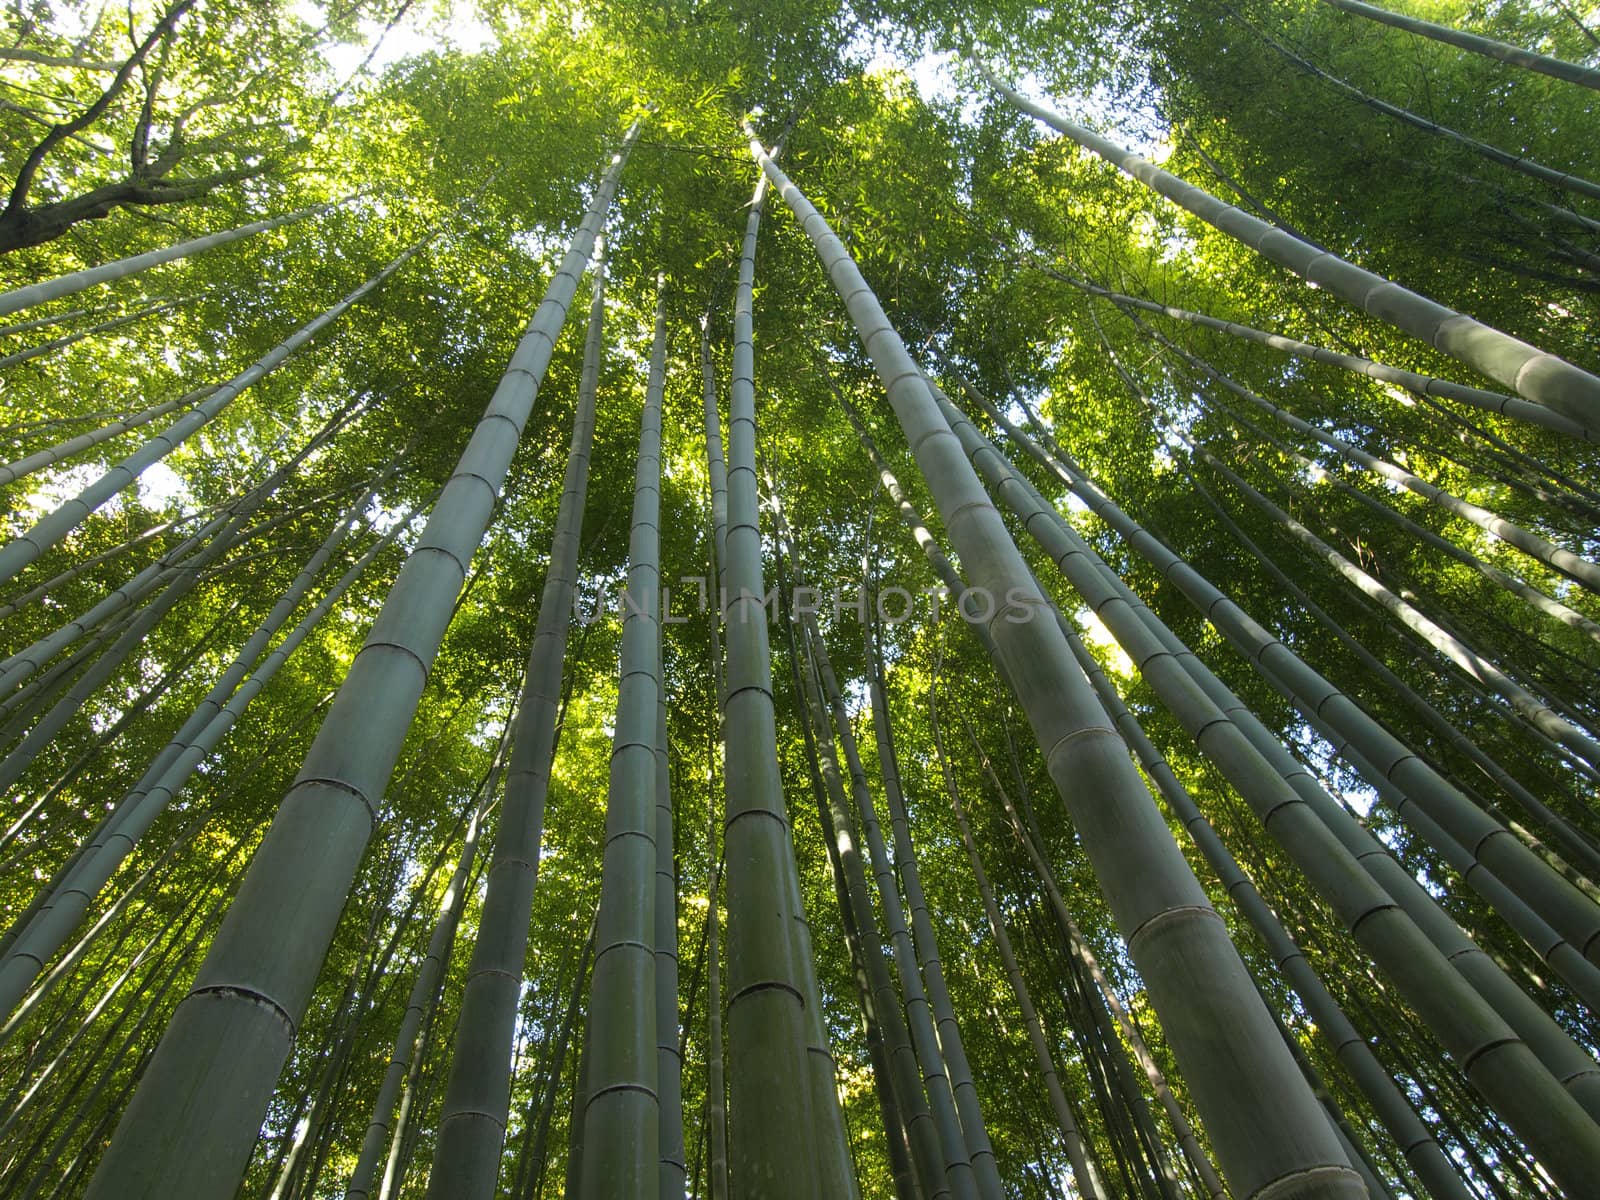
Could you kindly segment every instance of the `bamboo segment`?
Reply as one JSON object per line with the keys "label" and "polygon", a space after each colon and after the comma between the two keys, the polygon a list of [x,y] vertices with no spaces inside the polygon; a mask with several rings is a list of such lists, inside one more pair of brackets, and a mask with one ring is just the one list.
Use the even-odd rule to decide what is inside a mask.
{"label": "bamboo segment", "polygon": [[0,485],[8,484],[119,435],[146,424],[182,406],[198,403],[216,390],[216,385],[207,385],[103,426],[91,432],[70,438],[0,467]]}
{"label": "bamboo segment", "polygon": [[856,266],[822,217],[752,138],[751,151],[792,209],[853,320],[964,564],[995,605],[989,623],[1054,779],[1186,1076],[1230,1184],[1237,1196],[1361,1196],[1365,1191],[1283,1043],[1231,942],[1076,664],[1039,590],[921,375]]}
{"label": "bamboo segment", "polygon": [[655,887],[654,942],[656,989],[657,1070],[659,1097],[659,1200],[680,1200],[684,1194],[686,1170],[683,1123],[682,1086],[683,1061],[679,1048],[678,924],[677,881],[674,858],[673,798],[671,794],[665,670],[658,658],[657,723],[655,745]]}
{"label": "bamboo segment", "polygon": [[946,1064],[963,1135],[980,1194],[988,1200],[1003,1200],[1003,1187],[983,1119],[981,1106],[944,974],[934,930],[921,883],[900,776],[877,640],[881,632],[876,623],[868,640],[869,662],[869,689],[881,776],[890,815],[894,854],[911,917],[912,935],[917,961],[922,970],[937,1029],[939,1046]]}
{"label": "bamboo segment", "polygon": [[396,760],[474,553],[485,529],[574,291],[621,173],[622,154],[612,163],[493,399],[337,695],[299,773],[259,849],[199,971],[194,987],[178,1006],[86,1192],[92,1200],[227,1199],[233,1195],[378,816],[377,805]]}
{"label": "bamboo segment", "polygon": [[1356,102],[1429,134],[1466,147],[1501,166],[1549,184],[1600,199],[1600,186],[1582,177],[1556,169],[1472,137],[1416,113],[1363,92],[1346,81],[1317,66],[1270,37],[1262,35],[1264,40],[1298,68],[1322,80]]}
{"label": "bamboo segment", "polygon": [[848,899],[859,930],[869,992],[875,1004],[875,1015],[882,1025],[897,1107],[904,1120],[916,1183],[927,1200],[949,1199],[951,1194],[939,1132],[934,1123],[902,1006],[887,965],[873,910],[855,821],[851,814],[821,681],[810,656],[804,673],[805,697],[815,735],[820,768],[825,787],[830,831],[847,889]]}
{"label": "bamboo segment", "polygon": [[[1368,854],[1328,823],[1337,808],[1308,778],[1302,791],[1289,776],[1305,777],[1296,764],[1272,762],[1271,735],[1252,720],[1249,728],[1236,724],[1249,714],[1232,698],[1226,709],[1193,674],[1194,655],[1158,638],[1108,570],[1080,572],[1079,559],[1090,565],[1092,557],[1070,529],[946,400],[946,411],[974,457],[1085,596],[1163,699],[1284,847],[1357,938],[1430,1021],[1441,1040],[1557,1177],[1580,1178],[1588,1159],[1600,1155],[1600,1137],[1592,1126],[1594,1065],[1580,1050],[1546,1038],[1530,1000],[1525,1022],[1511,1006],[1524,997],[1508,980],[1509,996],[1481,977],[1464,936],[1430,905],[1405,903],[1404,883],[1416,883],[1376,847]],[[1382,881],[1362,870],[1385,869],[1391,864],[1395,873]]]}
{"label": "bamboo segment", "polygon": [[344,1193],[346,1200],[369,1200],[383,1154],[394,1132],[394,1112],[420,1043],[424,1022],[434,1009],[456,935],[476,857],[484,819],[493,800],[495,782],[491,774],[470,819],[454,873],[448,884],[422,961],[417,970],[357,1158]]}
{"label": "bamboo segment", "polygon": [[937,715],[934,690],[929,691],[930,722],[939,761],[962,841],[982,899],[990,930],[1028,1032],[1030,1043],[1064,1142],[1075,1183],[1084,1200],[1098,1200],[1099,1194],[1085,1158],[1083,1140],[1061,1086],[1044,1029],[1025,983],[1001,915],[971,833],[951,766],[946,755]]}
{"label": "bamboo segment", "polygon": [[866,840],[886,932],[891,943],[914,1054],[920,1070],[942,1152],[943,1172],[954,1200],[977,1200],[979,1183],[969,1155],[931,1010],[917,967],[917,959],[868,784],[842,694],[813,614],[805,613],[802,620],[810,652],[814,656],[824,697],[831,711],[837,743],[844,754],[856,816]]}
{"label": "bamboo segment", "polygon": [[362,504],[347,515],[217,683],[89,842],[66,876],[51,888],[40,907],[0,960],[0,1012],[9,1013],[33,979],[76,928],[94,900],[157,817],[179,793],[198,766],[218,744],[276,672],[366,568],[410,522],[399,522],[341,577],[295,627],[258,665],[255,660],[276,630],[298,604],[348,528],[348,521],[365,510]]}

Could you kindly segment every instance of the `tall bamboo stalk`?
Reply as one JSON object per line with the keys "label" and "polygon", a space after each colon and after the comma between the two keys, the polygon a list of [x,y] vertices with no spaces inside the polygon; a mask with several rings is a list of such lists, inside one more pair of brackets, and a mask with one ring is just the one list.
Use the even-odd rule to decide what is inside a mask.
{"label": "tall bamboo stalk", "polygon": [[1554,57],[1526,50],[1482,35],[1460,30],[1355,0],[1324,0],[1330,7],[1487,57],[1600,91],[1600,71]]}
{"label": "tall bamboo stalk", "polygon": [[989,622],[1055,781],[1182,1066],[1233,1190],[1243,1198],[1270,1189],[1274,1196],[1360,1196],[1364,1191],[1287,1050],[1226,933],[1076,664],[1027,568],[917,368],[859,270],[826,222],[752,137],[751,152],[786,200],[850,313],[962,560],[995,606]]}
{"label": "tall bamboo stalk", "polygon": [[1301,70],[1325,82],[1354,101],[1374,111],[1402,122],[1427,134],[1465,147],[1498,165],[1553,186],[1563,188],[1592,198],[1600,198],[1600,185],[1580,176],[1557,169],[1473,137],[1365,92],[1346,81],[1316,65],[1269,36],[1260,34],[1265,42]]}
{"label": "tall bamboo stalk", "polygon": [[0,316],[72,294],[98,284],[124,278],[163,263],[188,257],[211,248],[310,217],[345,202],[341,200],[317,205],[216,233],[24,286],[0,295]]}
{"label": "tall bamboo stalk", "polygon": [[828,833],[835,846],[860,941],[869,991],[875,1005],[874,1014],[882,1026],[897,1110],[903,1118],[916,1184],[929,1200],[951,1197],[939,1132],[934,1123],[905,1016],[887,964],[871,902],[861,844],[842,781],[843,777],[817,665],[808,653],[804,669],[804,698],[815,742],[828,810]]}
{"label": "tall bamboo stalk", "polygon": [[912,1046],[920,1070],[943,1157],[943,1172],[954,1200],[979,1197],[978,1182],[956,1107],[950,1081],[895,878],[843,696],[814,615],[803,612],[801,622],[808,650],[814,659],[823,694],[833,718],[834,734],[848,771],[855,814],[866,841],[886,933],[890,941]]}
{"label": "tall bamboo stalk", "polygon": [[1351,353],[1333,350],[1281,334],[1218,318],[1204,313],[1160,303],[1104,288],[1066,273],[1039,266],[1046,274],[1072,284],[1087,294],[1111,301],[1119,307],[1135,308],[1227,334],[1239,340],[1266,347],[1290,356],[1307,359],[1394,385],[1428,401],[1436,397],[1455,400],[1481,410],[1513,417],[1581,439],[1600,440],[1582,425],[1558,413],[1515,397],[1391,366]]}
{"label": "tall bamboo stalk", "polygon": [[1029,1040],[1058,1126],[1078,1190],[1085,1200],[1098,1200],[1099,1193],[1085,1157],[1083,1139],[1061,1085],[1044,1028],[1021,973],[1012,944],[973,839],[951,764],[946,754],[938,719],[935,689],[930,687],[928,698],[930,724],[936,752],[963,845],[981,897],[992,937],[1028,1032]]}
{"label": "tall bamboo stalk", "polygon": [[9,1013],[32,981],[71,935],[104,887],[158,817],[178,795],[201,763],[214,750],[281,666],[367,568],[410,524],[409,519],[395,523],[333,586],[236,689],[229,687],[226,701],[213,709],[221,694],[213,692],[196,711],[208,719],[185,726],[103,825],[95,831],[66,874],[44,893],[0,961],[0,1010]]}
{"label": "tall bamboo stalk", "polygon": [[[1039,452],[1036,456],[1051,467],[1085,504],[1169,579],[1263,674],[1279,679],[1308,701],[1381,772],[1385,779],[1401,789],[1464,846],[1471,847],[1476,860],[1502,878],[1591,962],[1600,954],[1600,908],[1530,851],[1515,835],[1461,795],[1459,791],[1330,683],[1285,647],[1214,586],[1118,507],[1072,463]],[[1006,433],[1025,449],[1032,441],[1012,424]],[[1033,492],[1022,501],[1044,512],[1043,499]],[[1049,522],[1059,524],[1058,513]]]}
{"label": "tall bamboo stalk", "polygon": [[[1479,1073],[1479,1084],[1558,1177],[1581,1175],[1585,1158],[1600,1154],[1600,1139],[1575,1097],[1587,1098],[1588,1068],[1551,1075],[1533,1052],[1547,1050],[1568,1061],[1560,1041],[1525,1043],[1516,1034],[1544,1038],[1534,1027],[1518,1024],[1515,1030],[1451,965],[1446,943],[1453,926],[1439,913],[1443,925],[1418,927],[1437,911],[1421,895],[1412,906],[1390,891],[1409,876],[1381,882],[1361,869],[1394,862],[1379,851],[1371,864],[1324,821],[1324,808],[1334,807],[1317,786],[1299,790],[1293,780],[1305,773],[1285,762],[1282,774],[1271,758],[1283,748],[1230,694],[1227,709],[1189,670],[1200,670],[1192,655],[1167,631],[1165,644],[1123,594],[1127,587],[1106,568],[1096,573],[1094,558],[1069,527],[946,399],[945,410],[965,445],[1001,495],[1011,503],[1123,645],[1162,700],[1256,812],[1362,944],[1435,1025],[1444,1044],[1465,1068]],[[1523,996],[1512,984],[1507,1003]],[[1593,1065],[1580,1050],[1572,1061]],[[1576,1089],[1569,1097],[1558,1078]]]}
{"label": "tall bamboo stalk", "polygon": [[658,284],[655,327],[642,420],[629,545],[627,587],[615,726],[611,755],[601,887],[589,1001],[588,1068],[581,1183],[583,1200],[640,1200],[661,1195],[659,1050],[656,940],[658,760],[656,750],[661,709],[660,502],[661,397],[664,385],[667,335],[665,284]]}
{"label": "tall bamboo stalk", "polygon": [[988,1200],[1003,1200],[1004,1192],[994,1154],[984,1123],[980,1100],[963,1044],[917,864],[888,707],[879,641],[882,626],[875,621],[867,639],[869,689],[880,774],[889,811],[894,854],[911,919],[913,946],[926,983],[926,990],[936,1024],[939,1048],[944,1059],[967,1150],[980,1194]]}
{"label": "tall bamboo stalk", "polygon": [[995,89],[1023,111],[1050,126],[1212,226],[1319,287],[1323,287],[1377,319],[1385,321],[1508,386],[1527,399],[1558,412],[1590,430],[1600,431],[1600,378],[1561,359],[1300,240],[1174,176],[1104,137],[1022,96],[996,78],[980,63],[977,67]]}
{"label": "tall bamboo stalk", "polygon": [[477,797],[452,877],[446,887],[423,958],[419,964],[372,1109],[372,1113],[344,1193],[346,1200],[368,1200],[394,1130],[394,1111],[419,1048],[423,1027],[438,1001],[440,989],[466,900],[469,880],[473,872],[485,817],[494,801],[496,771],[491,771]]}
{"label": "tall bamboo stalk", "polygon": [[563,672],[576,580],[603,346],[605,266],[598,236],[588,320],[569,452],[518,712],[501,815],[458,1019],[429,1186],[429,1196],[482,1200],[494,1190],[505,1131],[511,1082],[509,1066],[529,937],[529,921],[537,879],[546,803],[561,702]]}
{"label": "tall bamboo stalk", "polygon": [[399,253],[370,278],[297,329],[244,370],[205,395],[190,410],[15,539],[0,547],[0,584],[11,579],[55,545],[109,499],[135,482],[143,471],[166,456],[214,418],[250,387],[269,374],[360,300],[381,286],[384,282],[430,244],[436,234],[431,231]]}
{"label": "tall bamboo stalk", "polygon": [[378,805],[425,684],[428,672],[515,450],[516,436],[526,421],[567,309],[620,176],[624,154],[616,155],[480,425],[339,690],[298,777],[267,833],[186,998],[180,1003],[86,1193],[93,1200],[186,1196],[198,1200],[232,1197],[378,816]]}
{"label": "tall bamboo stalk", "polygon": [[658,683],[655,751],[655,904],[653,950],[655,955],[655,991],[659,1109],[659,1146],[658,1183],[660,1200],[681,1200],[684,1194],[686,1170],[683,1125],[682,1084],[683,1059],[679,1047],[679,1010],[678,915],[673,808],[670,773],[664,650],[658,637]]}
{"label": "tall bamboo stalk", "polygon": [[726,849],[730,1160],[730,1179],[735,1195],[750,1200],[819,1200],[817,1162],[837,1149],[824,1146],[808,1080],[808,998],[818,995],[813,965],[793,954],[793,902],[798,886],[778,762],[757,496],[753,321],[755,255],[765,189],[764,180],[757,187],[744,234],[735,300],[728,448],[726,556],[721,563],[728,602],[723,615],[727,667],[724,717],[726,800],[724,843]]}

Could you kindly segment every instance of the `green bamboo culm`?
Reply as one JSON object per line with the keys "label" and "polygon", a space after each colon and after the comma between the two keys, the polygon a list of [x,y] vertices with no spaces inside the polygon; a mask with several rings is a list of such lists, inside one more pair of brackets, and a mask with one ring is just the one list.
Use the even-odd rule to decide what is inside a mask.
{"label": "green bamboo culm", "polygon": [[[211,391],[158,435],[153,436],[75,495],[0,548],[0,583],[8,582],[66,537],[103,504],[132,485],[146,468],[160,461],[234,402],[240,395],[276,369],[363,298],[376,290],[431,243],[437,233],[432,229],[338,301],[299,327],[246,369]],[[15,673],[0,674],[6,688],[11,687]]]}
{"label": "green bamboo culm", "polygon": [[[347,526],[340,524],[195,711],[100,828],[88,840],[81,853],[40,902],[0,962],[0,1012],[9,1016],[35,978],[80,924],[95,899],[133,851],[142,836],[177,796],[200,765],[224,738],[276,672],[377,555],[387,548],[410,521],[402,521],[372,546],[357,564],[341,576],[302,620],[257,664],[255,658],[280,623],[299,602],[321,565],[342,540]],[[350,514],[362,512],[370,491]]]}
{"label": "green bamboo culm", "polygon": [[921,882],[887,700],[887,684],[882,665],[880,622],[875,621],[867,641],[869,690],[880,775],[889,812],[895,864],[904,890],[916,960],[926,981],[927,998],[936,1025],[939,1048],[944,1059],[966,1149],[980,1196],[987,1200],[1003,1200],[1004,1188],[983,1118],[982,1107],[948,988],[936,935]]}
{"label": "green bamboo culm", "polygon": [[929,718],[935,749],[959,831],[984,907],[989,927],[1021,1015],[1028,1031],[1031,1048],[1061,1133],[1074,1181],[1084,1200],[1099,1200],[1099,1194],[1088,1166],[1082,1136],[1062,1088],[1045,1032],[1024,980],[1000,912],[973,839],[951,766],[945,753],[934,691],[929,689]]}
{"label": "green bamboo culm", "polygon": [[993,88],[1022,111],[1054,129],[1215,228],[1303,278],[1511,388],[1525,398],[1560,413],[1592,433],[1600,430],[1600,378],[1561,359],[1313,246],[1195,187],[1108,139],[1019,94],[996,77],[981,63],[974,63]]}
{"label": "green bamboo culm", "polygon": [[1318,79],[1363,106],[1422,131],[1430,136],[1440,138],[1466,148],[1505,168],[1555,186],[1580,193],[1592,199],[1600,197],[1600,185],[1582,177],[1550,167],[1440,124],[1422,115],[1368,94],[1328,71],[1324,70],[1263,32],[1262,40],[1302,71]]}
{"label": "green bamboo culm", "polygon": [[944,1176],[953,1200],[984,1200],[965,1136],[932,1007],[924,988],[917,955],[900,898],[895,871],[887,851],[872,796],[841,689],[814,615],[805,613],[802,622],[825,699],[833,720],[838,745],[848,772],[855,819],[859,821],[876,884],[884,931],[890,941],[912,1048],[919,1068],[942,1155]]}
{"label": "green bamboo culm", "polygon": [[590,994],[580,1196],[585,1200],[654,1200],[661,1195],[660,1128],[656,971],[658,728],[661,710],[661,663],[659,546],[661,414],[667,344],[665,291],[659,290],[639,446],[630,537],[615,728],[612,744],[601,887]]}
{"label": "green bamboo culm", "polygon": [[510,1068],[551,769],[561,704],[563,669],[575,590],[602,353],[605,282],[603,243],[597,237],[589,316],[570,447],[536,625],[530,650],[485,896],[463,994],[428,1191],[435,1200],[486,1200],[495,1190],[511,1085]]}
{"label": "green bamboo culm", "polygon": [[1600,90],[1600,71],[1551,56],[1531,51],[1480,35],[1442,25],[1356,0],[1322,0],[1333,8],[1496,60],[1592,89]]}
{"label": "green bamboo culm", "polygon": [[1186,827],[1240,911],[1264,939],[1275,965],[1284,972],[1316,1021],[1317,1030],[1365,1096],[1428,1191],[1437,1200],[1468,1200],[1470,1194],[1448,1157],[1322,983],[1303,954],[1226,847],[1076,634],[1069,634],[1069,643],[1111,718],[1123,729],[1147,774],[1156,781],[1174,814]]}
{"label": "green bamboo culm", "polygon": [[[1399,788],[1473,854],[1473,859],[1508,883],[1546,921],[1592,962],[1600,957],[1600,913],[1593,900],[1559,874],[1510,831],[1460,793],[1453,784],[1371,718],[1347,696],[1291,652],[1099,490],[1075,462],[1050,456],[975,390],[963,384],[1013,441],[1067,484],[1086,505],[1168,578],[1269,681],[1283,681],[1371,762],[1382,766],[1373,779]],[[1025,493],[1022,503],[1050,515],[1050,524],[1060,524],[1059,516],[996,451],[997,479],[1014,478]],[[981,452],[977,430],[958,416],[963,432],[971,428],[973,453]]]}
{"label": "green bamboo culm", "polygon": [[[1135,323],[1191,369],[1195,375],[1214,382],[1233,395],[1266,412],[1291,429],[1328,447],[1348,462],[1420,496],[1563,573],[1585,582],[1590,591],[1600,592],[1600,566],[1487,509],[1457,497],[1388,460],[1325,431],[1233,380],[1202,358],[1191,353],[1135,318]],[[1411,535],[1470,567],[1485,578],[1524,600],[1533,609],[1600,642],[1600,624],[1428,529],[1379,500],[1367,505]],[[1222,402],[1215,394],[1198,390],[1196,394],[1211,407],[1298,460],[1300,465],[1311,470],[1312,461]],[[1335,485],[1361,503],[1371,498],[1335,477]]]}
{"label": "green bamboo culm", "polygon": [[[728,1200],[729,1196],[725,1078],[722,1029],[723,1021],[720,953],[718,939],[720,892],[722,865],[719,855],[708,887],[707,947],[707,1080],[708,1104],[707,1119],[710,1150],[708,1194],[712,1200]],[[708,845],[714,846],[718,840],[714,828]],[[716,823],[718,814],[714,809],[711,822]]]}
{"label": "green bamboo culm", "polygon": [[686,1170],[682,1102],[682,1057],[680,1049],[677,881],[674,854],[675,841],[670,770],[664,651],[658,638],[655,804],[655,896],[654,934],[659,1132],[659,1192],[661,1200],[681,1200],[684,1194]]}
{"label": "green bamboo culm", "polygon": [[1236,1197],[1359,1197],[1366,1192],[1285,1046],[1215,911],[1211,907],[1127,754],[1126,746],[1107,721],[1009,534],[937,406],[926,382],[837,236],[752,136],[750,150],[789,205],[848,309],[964,565],[991,601],[990,629],[1087,854],[1162,1021]]}
{"label": "green bamboo culm", "polygon": [[[795,552],[776,488],[769,485],[776,537],[774,561],[779,608],[795,700],[801,711],[801,729],[822,835],[826,846],[845,944],[854,966],[858,995],[866,1021],[869,1059],[880,1101],[887,1097],[885,1126],[892,1140],[899,1128],[899,1105],[893,1097],[896,1084],[885,1047],[884,1025],[878,1018],[879,1009],[899,1019],[899,1004],[882,961],[878,939],[862,940],[861,929],[874,927],[866,885],[843,792],[828,721],[819,693],[809,649],[802,655],[788,601],[794,596],[785,560]],[[808,1083],[821,1121],[832,1123],[839,1106],[828,1101],[837,1086],[836,1070],[819,1004],[808,1004]],[[818,1134],[830,1155],[819,1164],[823,1195],[848,1199],[860,1195],[846,1130],[822,1126]],[[898,1194],[913,1185],[909,1157],[897,1163],[891,1148],[891,1170]],[[796,948],[805,961],[811,956],[809,924],[796,920],[795,930],[803,939]],[[925,1144],[934,1151],[925,1160],[930,1180],[940,1175],[936,1139]],[[914,1062],[909,1074],[898,1081],[919,1093]],[[882,984],[887,1001],[875,997],[876,983]]]}
{"label": "green bamboo culm", "polygon": [[378,807],[477,546],[485,530],[562,325],[639,127],[635,125],[614,157],[490,403],[349,671],[185,998],[180,1002],[86,1191],[91,1200],[228,1199],[234,1195],[378,817]]}
{"label": "green bamboo culm", "polygon": [[860,935],[866,990],[881,1028],[896,1113],[903,1121],[915,1192],[929,1200],[950,1200],[952,1193],[946,1174],[945,1162],[900,1000],[891,977],[874,913],[859,837],[844,788],[843,777],[819,672],[808,640],[797,700],[805,704],[810,720],[824,794],[825,833],[833,845],[845,891],[845,899]]}
{"label": "green bamboo culm", "polygon": [[492,802],[487,793],[471,816],[454,873],[446,889],[422,962],[418,967],[365,1134],[345,1191],[345,1200],[369,1200],[382,1158],[393,1132],[395,1109],[419,1046],[425,1020],[435,1007],[456,935],[476,857],[485,816]]}
{"label": "green bamboo culm", "polygon": [[952,404],[940,400],[969,453],[1141,668],[1141,672],[1316,887],[1419,1011],[1427,1012],[1444,1043],[1558,1179],[1574,1183],[1584,1177],[1600,1148],[1586,1104],[1593,1103],[1594,1063],[1471,945],[1406,873],[1350,820],[1232,695],[1215,695],[1201,665],[1103,563],[1099,563],[1077,535]]}
{"label": "green bamboo culm", "polygon": [[81,291],[99,284],[119,280],[161,264],[182,259],[209,249],[311,217],[345,202],[338,201],[309,207],[107,263],[38,282],[0,294],[0,317]]}
{"label": "green bamboo culm", "polygon": [[735,298],[733,360],[729,392],[726,556],[722,561],[727,685],[724,699],[727,1016],[731,1188],[739,1200],[819,1200],[818,1163],[824,1152],[808,1079],[808,997],[817,996],[814,964],[793,952],[797,876],[776,749],[776,730],[759,524],[752,309],[756,248],[765,193],[764,179],[757,185],[744,236]]}
{"label": "green bamboo culm", "polygon": [[1591,432],[1565,416],[1519,398],[1398,368],[1346,352],[1337,351],[1272,332],[1104,288],[1062,272],[1041,268],[1046,274],[1072,284],[1089,295],[1108,300],[1120,308],[1132,307],[1209,329],[1298,358],[1304,358],[1395,385],[1423,398],[1442,397],[1539,425],[1580,439],[1591,438]]}

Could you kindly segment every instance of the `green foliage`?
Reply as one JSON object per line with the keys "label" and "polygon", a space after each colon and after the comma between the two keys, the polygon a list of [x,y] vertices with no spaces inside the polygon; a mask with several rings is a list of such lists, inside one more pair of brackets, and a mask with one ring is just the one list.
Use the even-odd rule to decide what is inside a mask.
{"label": "green foliage", "polygon": [[[100,555],[107,558],[4,614],[0,655],[13,655],[87,610],[228,505],[350,403],[365,403],[348,427],[269,497],[243,540],[74,714],[7,796],[0,915],[18,916],[158,754],[331,527],[343,506],[393,464],[314,596],[442,485],[629,122],[649,111],[608,230],[607,347],[580,561],[582,601],[603,590],[615,607],[657,272],[665,273],[670,330],[663,447],[662,576],[686,617],[666,628],[691,1179],[707,1151],[702,938],[722,800],[711,626],[692,582],[709,571],[698,324],[705,314],[724,386],[729,371],[729,301],[754,172],[738,120],[750,114],[763,138],[788,130],[783,163],[840,234],[907,340],[937,375],[955,368],[1002,404],[1025,397],[1099,485],[1379,720],[1551,856],[1568,855],[1543,824],[1284,593],[1212,512],[1202,487],[1358,641],[1587,840],[1594,839],[1593,774],[1532,735],[1473,683],[1302,552],[1291,537],[1163,432],[1186,434],[1393,589],[1592,729],[1600,649],[1362,504],[1369,496],[1596,621],[1600,600],[1561,573],[1203,386],[1126,311],[1078,289],[1079,279],[1431,374],[1459,378],[1437,353],[1305,286],[987,95],[959,58],[925,59],[953,86],[945,101],[919,95],[915,72],[873,61],[883,47],[913,63],[932,47],[983,53],[1026,90],[1160,158],[1168,170],[1334,251],[1583,366],[1594,367],[1600,208],[1342,97],[1297,67],[1268,38],[1371,95],[1518,155],[1597,177],[1593,95],[1312,3],[483,4],[481,50],[421,43],[436,15],[362,1],[327,5],[206,1],[184,10],[102,110],[49,148],[26,195],[1,212],[63,213],[77,199],[172,158],[161,181],[204,185],[172,202],[122,201],[0,255],[0,290],[351,193],[325,213],[12,317],[0,340],[6,355],[161,300],[173,307],[0,372],[0,458],[12,459],[205,384],[222,383],[433,229],[436,239],[388,283],[34,565],[0,603]],[[778,204],[762,232],[753,323],[764,490],[795,530],[791,578],[849,592],[867,578],[917,594],[913,620],[884,629],[889,695],[921,872],[1002,1176],[1018,1195],[1055,1196],[1066,1165],[931,749],[926,696],[936,687],[957,779],[1098,1173],[1111,1196],[1146,1195],[1156,1169],[1092,996],[1073,971],[965,730],[1029,802],[1086,938],[1184,1104],[1191,1103],[1159,1024],[1019,713],[948,606],[937,623],[922,592],[933,585],[835,400],[852,398],[924,516],[937,524],[861,349],[808,244]],[[581,328],[564,332],[389,791],[380,823],[239,1194],[265,1197],[298,1161],[294,1196],[342,1196],[465,817],[480,792],[520,677],[547,560],[581,358]],[[90,912],[105,923],[0,1047],[0,1190],[77,1196],[420,525],[380,554],[138,845]],[[1599,552],[1600,474],[1592,447],[1159,316],[1143,318],[1240,383],[1351,442],[1592,559]],[[1488,1107],[1463,1087],[1431,1033],[1358,954],[1285,855],[1130,669],[1116,680],[1151,737],[1472,1181],[1513,1197],[1550,1193]],[[502,1190],[509,1192],[531,1138],[597,890],[621,622],[613,610],[575,626],[533,918]],[[0,39],[0,179],[11,185],[50,129],[87,112],[168,9],[136,4],[20,4],[5,11]],[[782,637],[773,638],[779,751],[842,1101],[867,1195],[894,1190]],[[1365,813],[1374,796],[1151,568],[1011,447],[1018,464],[1149,603],[1321,777]],[[1594,1015],[1423,840],[1380,803],[1369,825],[1549,1012],[1588,1047]],[[1268,998],[1384,1172],[1414,1192],[1407,1166],[1199,855],[1189,855]],[[482,877],[476,881],[434,1016],[409,1124],[401,1196],[421,1195]],[[1428,18],[1593,61],[1592,5],[1426,5]],[[164,420],[0,489],[0,530],[9,539],[160,429]],[[824,630],[851,704],[864,709],[865,630],[824,608]],[[561,1068],[542,1191],[560,1195],[574,1067]],[[329,49],[406,39],[357,74],[333,71]],[[1089,618],[1015,530],[1069,620]],[[18,739],[39,709],[0,709],[0,739]],[[46,702],[82,667],[38,674]]]}

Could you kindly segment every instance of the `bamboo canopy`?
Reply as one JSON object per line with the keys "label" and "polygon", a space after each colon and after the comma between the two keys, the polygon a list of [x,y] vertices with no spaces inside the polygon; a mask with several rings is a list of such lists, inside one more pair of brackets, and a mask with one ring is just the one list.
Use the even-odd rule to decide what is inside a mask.
{"label": "bamboo canopy", "polygon": [[1591,3],[1152,0],[1063,6],[851,0],[683,8],[617,0],[432,7],[375,0],[143,0],[98,8],[47,0],[0,15],[0,1194],[25,1200],[774,1200],[1564,1200],[1600,1180],[1600,160],[1593,135],[1600,23]]}

